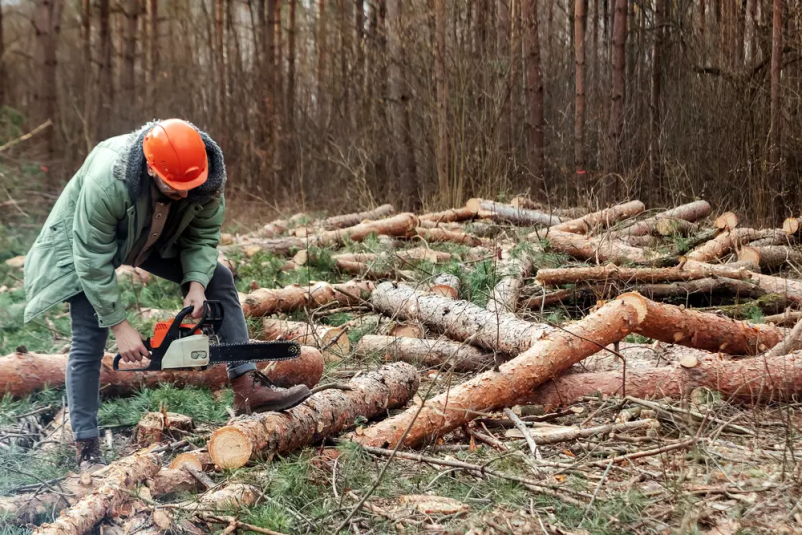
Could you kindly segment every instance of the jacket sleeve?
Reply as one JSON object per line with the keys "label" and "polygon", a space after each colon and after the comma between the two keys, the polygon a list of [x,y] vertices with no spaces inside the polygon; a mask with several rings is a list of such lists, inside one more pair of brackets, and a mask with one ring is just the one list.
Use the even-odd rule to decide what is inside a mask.
{"label": "jacket sleeve", "polygon": [[116,227],[125,214],[125,203],[115,192],[99,186],[92,178],[88,177],[82,189],[77,202],[73,224],[73,254],[76,272],[84,292],[96,312],[100,327],[111,327],[125,320],[125,308],[122,303],[116,275],[112,261],[118,250]]}
{"label": "jacket sleeve", "polygon": [[218,254],[217,247],[219,243],[221,234],[221,226],[224,219],[225,204],[224,197],[205,203],[178,239],[178,245],[182,267],[184,273],[182,285],[192,282],[198,282],[206,288],[214,273],[218,260]]}

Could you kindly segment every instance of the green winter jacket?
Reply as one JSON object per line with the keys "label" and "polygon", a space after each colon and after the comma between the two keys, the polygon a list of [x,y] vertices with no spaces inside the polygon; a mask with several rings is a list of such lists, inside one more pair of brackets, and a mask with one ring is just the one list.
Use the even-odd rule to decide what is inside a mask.
{"label": "green winter jacket", "polygon": [[[93,150],[62,192],[26,258],[24,280],[27,301],[24,317],[26,323],[56,305],[84,291],[95,310],[101,327],[111,327],[125,319],[125,308],[122,302],[115,272],[141,235],[151,216],[149,201],[151,179],[148,175],[141,142],[154,123],[149,123],[136,132],[103,141]],[[207,286],[216,267],[221,226],[224,216],[223,190],[226,178],[225,166],[221,150],[206,134],[200,132],[206,144],[210,175],[204,184],[192,190],[186,199],[176,203],[172,210],[177,210],[170,227],[164,229],[157,252],[164,258],[180,257],[184,273],[183,284],[195,281]]]}

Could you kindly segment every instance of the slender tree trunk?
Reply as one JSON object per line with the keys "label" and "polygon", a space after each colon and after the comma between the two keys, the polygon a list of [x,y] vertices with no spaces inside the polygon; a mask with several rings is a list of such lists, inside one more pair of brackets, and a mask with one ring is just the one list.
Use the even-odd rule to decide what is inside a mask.
{"label": "slender tree trunk", "polygon": [[585,72],[585,10],[585,0],[575,0],[574,33],[575,71],[575,115],[574,148],[575,166],[578,183],[583,182],[580,177],[585,174]]}
{"label": "slender tree trunk", "polygon": [[[591,65],[590,69],[591,75],[591,87],[598,83],[599,78],[598,73],[599,35],[599,23],[600,9],[599,0],[593,0],[593,8],[591,32],[592,34],[591,38],[592,42]],[[591,98],[595,100],[595,96]]]}
{"label": "slender tree trunk", "polygon": [[741,67],[743,66],[745,58],[745,45],[746,23],[747,18],[746,14],[747,8],[747,0],[738,0],[734,8],[737,14],[737,24],[735,34],[735,54],[736,66]]}
{"label": "slender tree trunk", "polygon": [[403,75],[404,53],[402,39],[402,25],[401,0],[386,0],[389,56],[389,101],[391,108],[394,143],[399,170],[399,189],[402,196],[403,204],[416,209],[420,204],[414,155],[411,134],[408,105],[409,97]]}
{"label": "slender tree trunk", "polygon": [[[626,82],[626,57],[627,23],[627,0],[616,0],[615,7],[615,16],[613,34],[613,59],[612,102],[610,120],[610,153],[608,169],[608,173],[620,173],[622,169],[622,148],[624,124],[624,109]],[[617,186],[619,182],[615,177],[605,185],[605,195],[607,200],[613,200],[617,195]]]}
{"label": "slender tree trunk", "polygon": [[706,0],[700,0],[699,11],[699,26],[702,48],[703,58],[706,50]]}
{"label": "slender tree trunk", "polygon": [[780,146],[781,138],[780,123],[781,119],[780,96],[780,84],[782,60],[782,36],[783,0],[773,0],[773,22],[771,68],[770,115],[770,144],[769,153],[770,175],[775,178],[771,181],[776,183],[781,175],[779,167],[780,163]]}
{"label": "slender tree trunk", "polygon": [[276,133],[276,103],[278,94],[276,90],[276,69],[275,60],[276,56],[275,15],[277,0],[266,0],[265,18],[260,21],[263,25],[263,50],[265,83],[266,87],[265,102],[267,137],[265,141],[266,161],[268,177],[266,177],[272,190],[276,192],[276,186],[274,182],[273,165],[273,155],[275,151]]}
{"label": "slender tree trunk", "polygon": [[3,19],[3,10],[0,4],[0,108],[6,103],[6,81],[5,56],[4,58],[5,51],[4,42]]}
{"label": "slender tree trunk", "polygon": [[295,107],[296,63],[296,4],[297,0],[289,0],[289,20],[288,43],[288,64],[287,83],[286,112],[288,128],[291,136],[295,136]]}
{"label": "slender tree trunk", "polygon": [[543,85],[538,27],[537,0],[524,0],[523,7],[523,15],[525,23],[525,49],[524,53],[527,84],[526,91],[527,112],[526,117],[526,127],[528,143],[528,160],[530,172],[534,179],[533,190],[542,195],[546,194],[544,123]]}
{"label": "slender tree trunk", "polygon": [[510,67],[509,78],[509,88],[508,92],[510,102],[508,114],[508,123],[510,127],[511,150],[517,155],[520,128],[518,128],[521,109],[522,39],[522,14],[521,0],[510,0],[510,15],[511,23],[510,32],[509,61]]}
{"label": "slender tree trunk", "polygon": [[325,93],[326,75],[327,50],[326,35],[327,27],[325,10],[326,6],[326,0],[318,0],[318,17],[317,22],[318,26],[317,43],[317,55],[318,59],[317,72],[317,87],[316,92],[317,98],[318,120],[319,126],[322,126],[325,118],[325,111],[326,107],[324,101],[326,97]]}
{"label": "slender tree trunk", "polygon": [[125,22],[123,57],[123,66],[121,76],[121,87],[124,101],[126,102],[126,127],[131,129],[136,113],[135,70],[135,63],[138,20],[140,9],[140,0],[127,0],[124,8]]}
{"label": "slender tree trunk", "polygon": [[346,126],[351,124],[350,117],[350,108],[349,104],[350,94],[350,82],[348,74],[348,51],[350,47],[350,40],[348,34],[349,25],[346,24],[347,17],[346,0],[338,0],[339,32],[340,64],[340,108],[342,117]]}
{"label": "slender tree trunk", "polygon": [[38,78],[34,99],[36,103],[40,122],[53,120],[53,126],[45,130],[43,138],[48,157],[52,160],[55,150],[55,133],[57,129],[56,104],[57,49],[59,37],[63,4],[62,0],[37,0],[34,15],[34,26],[36,37],[36,57],[38,68]]}
{"label": "slender tree trunk", "polygon": [[214,41],[216,81],[217,85],[215,95],[215,115],[218,120],[218,130],[225,132],[226,117],[225,106],[226,85],[225,68],[224,37],[225,0],[214,0]]}
{"label": "slender tree trunk", "polygon": [[435,25],[434,38],[435,44],[434,49],[434,73],[437,108],[437,148],[436,157],[440,198],[450,203],[457,199],[450,199],[448,186],[449,180],[449,161],[447,119],[447,83],[445,69],[446,45],[446,0],[434,0],[434,15]]}
{"label": "slender tree trunk", "polygon": [[510,141],[509,108],[509,96],[508,92],[509,86],[507,79],[509,72],[507,62],[505,57],[508,53],[509,49],[510,14],[509,7],[510,0],[497,0],[496,35],[496,52],[499,59],[497,70],[497,91],[500,91],[501,107],[499,121],[499,143],[501,150],[505,152],[509,150]]}
{"label": "slender tree trunk", "polygon": [[354,117],[355,123],[359,127],[366,123],[365,117],[368,111],[368,104],[365,98],[367,94],[365,68],[366,70],[365,57],[365,10],[364,0],[355,0],[355,20],[356,36],[355,53],[354,80],[354,87],[356,88],[355,101],[357,112]]}
{"label": "slender tree trunk", "polygon": [[748,66],[755,62],[756,56],[757,13],[756,8],[758,0],[747,0],[746,17],[746,26],[745,30],[746,34],[746,62]]}
{"label": "slender tree trunk", "polygon": [[654,25],[654,37],[652,55],[651,110],[649,155],[652,178],[651,188],[656,188],[660,199],[666,198],[662,176],[660,143],[661,125],[661,109],[660,111],[662,62],[664,0],[655,0]]}
{"label": "slender tree trunk", "polygon": [[[90,138],[91,124],[90,118],[91,110],[90,105],[93,88],[92,78],[93,74],[91,47],[91,0],[82,0],[81,7],[81,29],[82,71],[84,99],[83,107],[84,127],[85,137]],[[87,152],[91,150],[93,144],[91,139],[87,139]]]}
{"label": "slender tree trunk", "polygon": [[282,5],[282,0],[274,0],[274,13],[273,17],[274,23],[275,68],[273,94],[274,106],[274,119],[276,123],[276,133],[277,139],[280,138],[281,123],[281,119],[283,112],[283,55]]}
{"label": "slender tree trunk", "polygon": [[159,0],[146,0],[147,4],[147,12],[148,34],[146,50],[147,54],[146,70],[146,83],[147,87],[148,111],[149,115],[157,116],[156,97],[156,91],[159,68],[159,56],[158,43],[159,29],[158,14]]}
{"label": "slender tree trunk", "polygon": [[113,103],[112,58],[112,47],[110,31],[110,0],[99,0],[99,18],[100,56],[98,82],[99,96],[97,94],[95,116],[96,120],[94,121],[96,130],[94,138],[99,139],[105,138],[108,133],[108,119],[111,115],[111,110]]}

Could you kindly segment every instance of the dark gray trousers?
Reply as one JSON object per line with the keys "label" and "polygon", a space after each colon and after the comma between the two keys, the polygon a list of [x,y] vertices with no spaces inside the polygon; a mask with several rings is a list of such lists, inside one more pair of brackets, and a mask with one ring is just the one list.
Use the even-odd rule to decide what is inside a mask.
{"label": "dark gray trousers", "polygon": [[[69,300],[72,329],[72,343],[66,373],[66,386],[70,418],[75,440],[99,437],[97,414],[100,402],[100,367],[110,329],[99,327],[95,311],[83,292]],[[233,343],[247,343],[249,339],[246,322],[240,305],[233,277],[229,269],[218,263],[213,276],[205,292],[207,299],[219,301],[224,309],[224,320],[219,333],[222,342]],[[157,276],[178,283],[183,279],[183,272],[179,259],[163,259],[155,255],[142,264],[141,268]],[[232,379],[257,368],[252,362],[228,366],[228,376]]]}

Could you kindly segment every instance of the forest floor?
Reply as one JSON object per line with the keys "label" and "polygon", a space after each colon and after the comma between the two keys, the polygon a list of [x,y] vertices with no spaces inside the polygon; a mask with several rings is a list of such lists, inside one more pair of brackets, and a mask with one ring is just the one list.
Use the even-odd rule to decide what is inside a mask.
{"label": "forest floor", "polygon": [[[539,460],[532,457],[521,433],[499,414],[491,414],[417,451],[422,455],[480,465],[511,476],[534,479],[557,490],[548,495],[506,478],[410,460],[392,459],[375,456],[349,442],[317,444],[286,455],[254,462],[238,470],[208,472],[214,483],[244,482],[256,486],[262,493],[254,505],[224,512],[246,523],[282,533],[331,533],[369,491],[368,499],[347,524],[349,533],[596,534],[686,533],[716,535],[802,532],[802,502],[799,404],[787,403],[752,407],[728,403],[712,391],[697,391],[687,400],[660,400],[659,429],[618,434],[605,434],[539,447]],[[0,230],[0,355],[12,354],[20,345],[37,354],[65,352],[70,344],[69,317],[63,305],[28,325],[22,323],[24,300],[20,270],[2,262],[25,252],[41,222],[41,214],[27,214],[27,204],[20,204],[17,215],[7,212]],[[193,446],[204,447],[211,431],[229,420],[232,391],[164,385],[122,398],[102,400],[100,424],[111,440],[103,440],[103,454],[108,462],[133,451],[131,432],[145,412],[165,410],[193,417],[197,431],[187,438]],[[241,292],[319,281],[340,282],[354,277],[337,269],[332,257],[336,249],[309,249],[315,261],[285,272],[285,258],[258,251],[250,257],[235,249],[227,254],[237,267],[237,285]],[[0,496],[13,495],[20,487],[56,479],[75,469],[73,451],[66,445],[44,454],[25,436],[0,440]],[[552,426],[591,427],[658,416],[654,412],[622,397],[592,396],[561,410],[517,406],[515,413],[526,415],[533,431],[547,430]],[[431,243],[430,249],[452,253],[453,259],[442,263],[414,262],[404,267],[409,284],[424,284],[443,271],[461,279],[460,298],[484,306],[503,273],[496,258],[462,262],[468,246]],[[178,286],[153,277],[146,285],[132,278],[121,283],[129,320],[143,333],[149,333],[155,320],[140,313],[145,309],[174,311],[182,307]],[[0,403],[0,431],[18,423],[20,416],[49,406],[36,417],[43,426],[64,404],[64,391],[49,389],[18,400],[5,396]],[[281,314],[286,318],[334,326],[348,324],[348,338],[354,347],[361,337],[381,329],[372,312],[359,309],[329,313],[325,309]],[[322,383],[342,381],[385,363],[382,354],[362,358],[351,354],[326,362]],[[576,302],[519,312],[523,319],[557,325],[583,317],[594,303]],[[421,366],[419,396],[432,396],[473,375]],[[536,268],[582,265],[560,253],[531,253],[523,244],[519,250],[533,257]],[[361,243],[349,243],[335,252],[389,252],[382,241],[370,237]],[[531,229],[506,225],[502,230],[508,238],[523,243]],[[2,525],[1,535],[31,533],[32,525]],[[625,341],[641,347],[654,341],[632,334]],[[723,301],[702,296],[691,304],[716,306]],[[682,237],[666,241],[667,249],[683,249]],[[638,452],[650,453],[638,460],[610,460]],[[253,338],[259,335],[260,319],[249,320]],[[178,494],[159,501],[172,503],[195,496]],[[762,321],[760,308],[749,311],[751,321]],[[394,251],[421,246],[412,240]],[[429,502],[416,502],[416,495],[429,495]],[[357,435],[368,422],[356,421]],[[537,269],[524,281],[530,288]]]}

